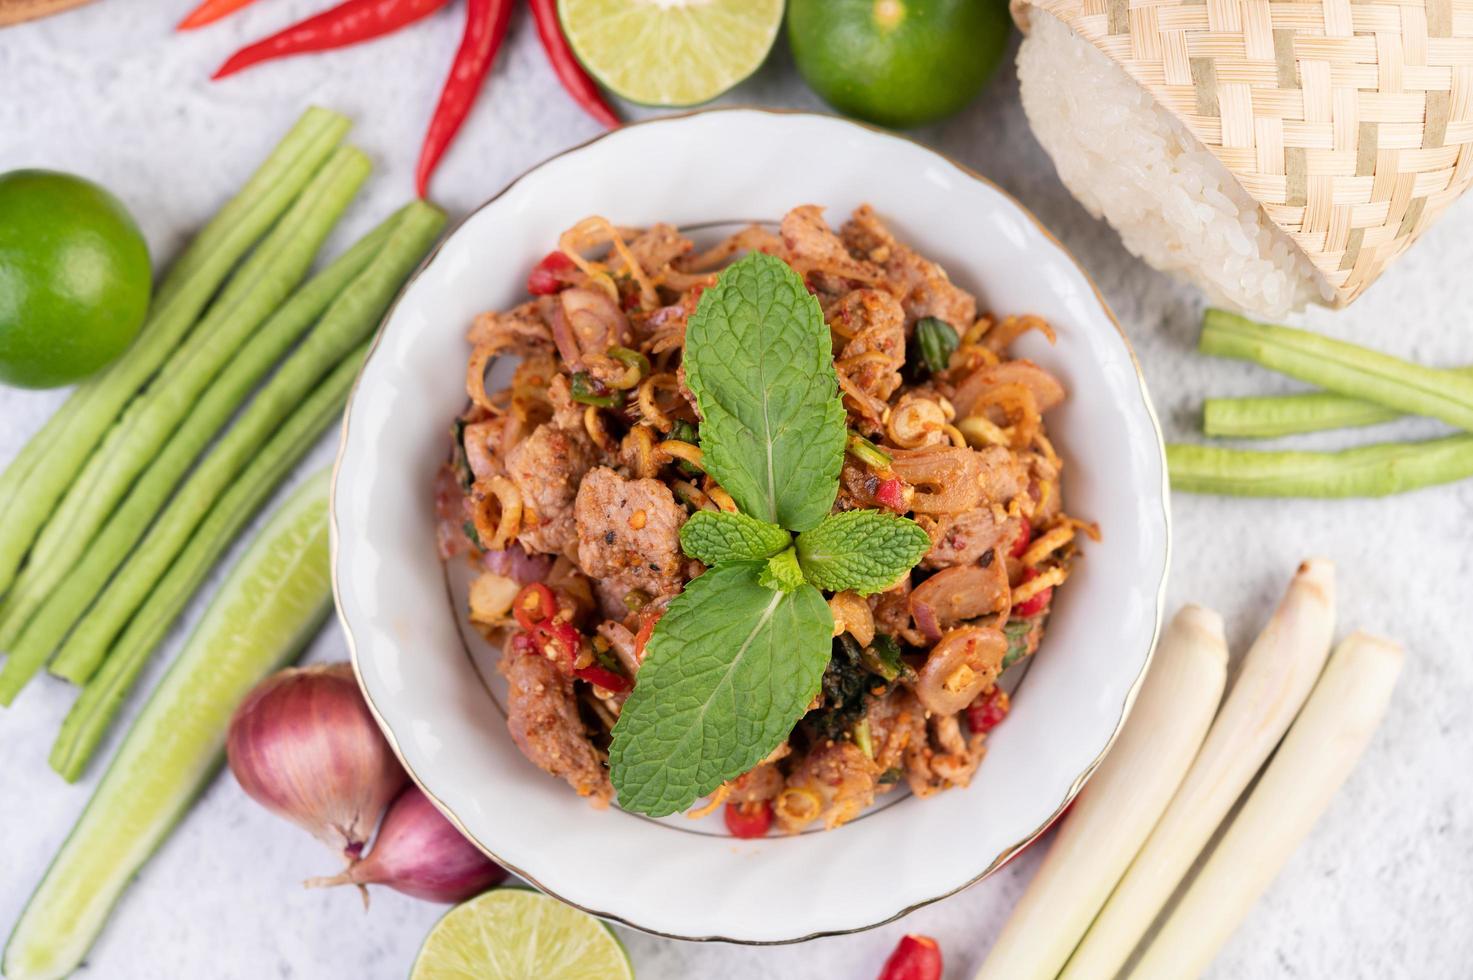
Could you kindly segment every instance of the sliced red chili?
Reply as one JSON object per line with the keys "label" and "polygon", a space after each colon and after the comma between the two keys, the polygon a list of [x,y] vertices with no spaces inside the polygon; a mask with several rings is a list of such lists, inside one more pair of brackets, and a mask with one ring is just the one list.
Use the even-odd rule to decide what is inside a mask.
{"label": "sliced red chili", "polygon": [[522,628],[530,633],[535,633],[540,625],[551,619],[557,611],[557,601],[550,588],[541,582],[534,582],[523,587],[515,597],[512,608],[515,619]]}
{"label": "sliced red chili", "polygon": [[630,681],[622,675],[596,664],[573,670],[574,676],[596,685],[614,693],[621,693],[631,687]]}
{"label": "sliced red chili", "polygon": [[570,258],[561,251],[552,251],[536,264],[528,275],[526,285],[529,292],[534,295],[549,295],[557,293],[571,284],[571,274],[576,267]]}
{"label": "sliced red chili", "polygon": [[969,726],[974,733],[985,733],[990,731],[1005,719],[1010,709],[1010,699],[1007,693],[1000,688],[994,687],[991,691],[978,697],[967,709],[967,719]]}
{"label": "sliced red chili", "polygon": [[943,969],[942,955],[935,940],[926,936],[910,934],[904,936],[882,968],[878,980],[941,980]]}
{"label": "sliced red chili", "polygon": [[1020,558],[1026,552],[1032,537],[1032,528],[1031,523],[1027,517],[1020,517],[1021,525],[1019,535],[1014,541],[1009,552],[1010,558]]}
{"label": "sliced red chili", "polygon": [[875,499],[882,505],[894,511],[901,512],[905,510],[904,485],[900,479],[892,477],[880,481],[875,492]]}
{"label": "sliced red chili", "polygon": [[642,614],[640,627],[636,634],[634,649],[635,660],[641,663],[645,655],[645,649],[658,622],[663,614],[664,610],[658,610],[651,613]]}
{"label": "sliced red chili", "polygon": [[765,801],[726,804],[724,811],[724,823],[733,837],[745,839],[763,838],[768,832],[773,820],[773,811],[770,803]]}
{"label": "sliced red chili", "polygon": [[[1042,590],[1012,609],[1012,615],[1021,618],[1028,618],[1039,615],[1046,611],[1050,603],[1054,588],[1050,586]],[[1022,582],[1030,581],[1038,576],[1038,570],[1031,568],[1026,568],[1023,573]]]}
{"label": "sliced red chili", "polygon": [[545,653],[551,645],[552,653],[556,655],[565,671],[572,671],[582,644],[583,637],[572,624],[547,621],[538,626],[537,630]]}

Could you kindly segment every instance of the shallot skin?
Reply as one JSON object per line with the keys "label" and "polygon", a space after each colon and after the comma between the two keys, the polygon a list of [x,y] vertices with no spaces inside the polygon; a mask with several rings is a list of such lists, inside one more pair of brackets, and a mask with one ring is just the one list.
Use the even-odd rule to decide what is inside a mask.
{"label": "shallot skin", "polygon": [[308,880],[308,887],[381,884],[410,896],[432,902],[455,903],[474,897],[505,879],[508,873],[462,835],[416,785],[411,784],[390,806],[370,853],[337,876]]}
{"label": "shallot skin", "polygon": [[235,711],[227,738],[227,758],[232,771],[245,793],[272,812],[294,822],[350,860],[357,859],[386,808],[408,779],[367,708],[349,663],[336,663],[283,670],[262,682]]}

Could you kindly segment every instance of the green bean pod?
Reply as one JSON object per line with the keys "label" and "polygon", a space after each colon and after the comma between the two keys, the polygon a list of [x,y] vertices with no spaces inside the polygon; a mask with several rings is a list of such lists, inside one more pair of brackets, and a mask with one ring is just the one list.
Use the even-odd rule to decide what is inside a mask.
{"label": "green bean pod", "polygon": [[0,577],[0,596],[11,586],[30,548],[56,506],[129,401],[144,387],[194,327],[203,309],[235,265],[291,205],[341,141],[349,126],[346,117],[315,107],[307,111],[237,195],[206,225],[175,263],[155,293],[150,312],[136,340],[123,355],[100,374],[81,385],[28,443],[0,477]]}
{"label": "green bean pod", "polygon": [[317,252],[369,172],[368,158],[354,148],[338,149],[261,244],[236,273],[194,332],[169,358],[152,385],[130,405],[92,455],[34,542],[28,562],[6,597],[0,619],[0,648],[10,649],[37,608],[85,554],[110,512],[239,349],[305,276]]}
{"label": "green bean pod", "polygon": [[1383,496],[1473,477],[1473,435],[1458,435],[1424,442],[1375,444],[1336,452],[1253,451],[1201,445],[1168,445],[1167,458],[1172,488],[1183,492],[1242,496],[1331,498]]}

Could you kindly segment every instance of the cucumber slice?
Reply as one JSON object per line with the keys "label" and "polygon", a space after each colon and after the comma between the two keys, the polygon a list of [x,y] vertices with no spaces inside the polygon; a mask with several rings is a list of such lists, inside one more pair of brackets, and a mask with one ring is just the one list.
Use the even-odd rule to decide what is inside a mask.
{"label": "cucumber slice", "polygon": [[24,911],[5,948],[2,971],[7,980],[44,980],[68,975],[81,963],[123,890],[219,768],[229,721],[237,705],[262,678],[295,657],[317,630],[331,607],[328,543],[328,473],[324,470],[298,489],[274,515],[227,578],[178,657],[141,712],[78,821]]}

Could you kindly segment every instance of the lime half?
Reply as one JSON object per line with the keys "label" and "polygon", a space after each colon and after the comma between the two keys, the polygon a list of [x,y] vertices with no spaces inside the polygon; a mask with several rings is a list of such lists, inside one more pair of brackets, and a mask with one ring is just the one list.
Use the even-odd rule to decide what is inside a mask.
{"label": "lime half", "polygon": [[557,978],[561,980],[633,980],[634,973],[624,947],[609,928],[593,917],[541,893],[519,888],[500,888],[452,908],[432,929],[414,963],[410,980],[525,980],[529,978]]}
{"label": "lime half", "polygon": [[558,0],[563,28],[578,58],[598,81],[622,98],[653,106],[689,106],[709,101],[748,77],[764,62],[782,24],[783,0]]}

